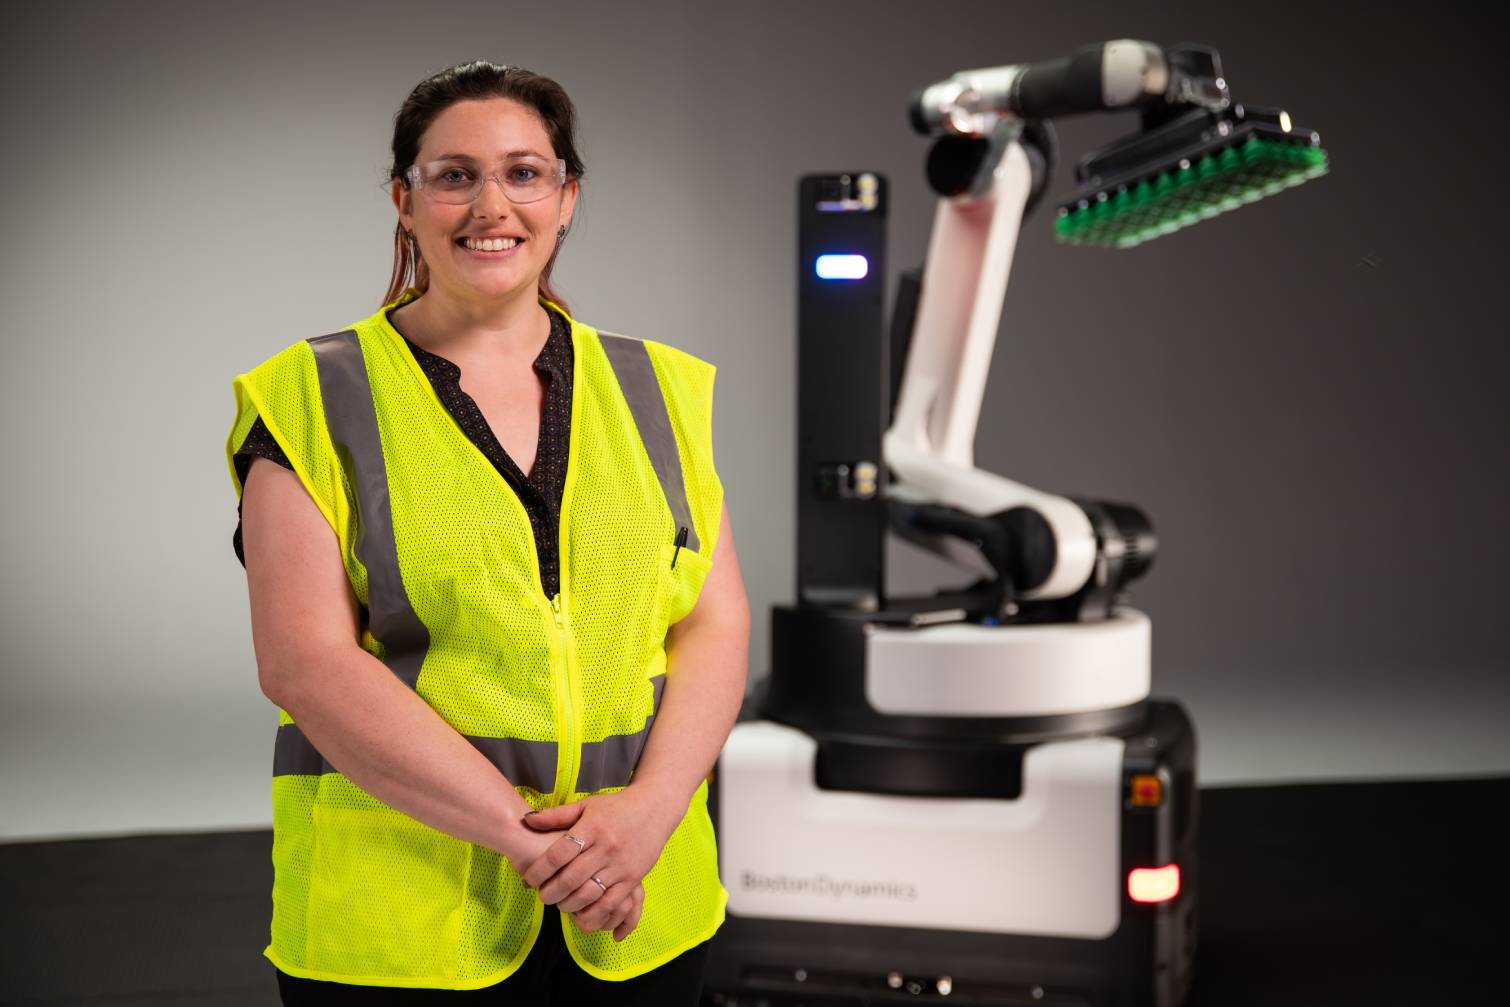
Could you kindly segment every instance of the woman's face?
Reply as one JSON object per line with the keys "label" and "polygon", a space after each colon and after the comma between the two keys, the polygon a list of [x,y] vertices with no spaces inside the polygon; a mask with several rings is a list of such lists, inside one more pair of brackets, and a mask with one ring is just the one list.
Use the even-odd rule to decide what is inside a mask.
{"label": "woman's face", "polygon": [[[448,204],[432,198],[425,190],[411,191],[395,180],[393,194],[402,225],[414,233],[429,271],[430,288],[463,301],[494,302],[525,295],[533,299],[539,277],[555,249],[559,229],[570,222],[578,185],[572,178],[559,191],[532,203],[511,203],[495,181],[488,180],[471,204]],[[557,158],[542,120],[532,108],[508,98],[458,101],[436,117],[423,136],[415,163],[424,164],[459,154],[491,173],[507,157],[524,153],[551,159]],[[501,251],[479,251],[466,248],[464,238],[495,237],[518,239],[516,245]]]}

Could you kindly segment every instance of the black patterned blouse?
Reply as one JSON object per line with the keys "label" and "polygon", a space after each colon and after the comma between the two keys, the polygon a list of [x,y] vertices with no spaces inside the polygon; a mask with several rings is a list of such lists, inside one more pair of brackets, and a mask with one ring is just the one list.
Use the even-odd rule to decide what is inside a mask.
{"label": "black patterned blouse", "polygon": [[[518,495],[529,516],[540,562],[542,585],[547,596],[554,596],[559,589],[559,561],[557,533],[568,458],[573,376],[573,346],[568,322],[555,311],[547,309],[551,321],[550,335],[532,366],[547,384],[534,466],[527,478],[502,447],[473,398],[460,385],[461,367],[404,339],[442,402],[465,434],[480,449]],[[264,457],[292,469],[289,459],[258,417],[233,459],[243,485],[253,457]],[[232,538],[237,558],[245,564],[238,502],[238,523]]]}

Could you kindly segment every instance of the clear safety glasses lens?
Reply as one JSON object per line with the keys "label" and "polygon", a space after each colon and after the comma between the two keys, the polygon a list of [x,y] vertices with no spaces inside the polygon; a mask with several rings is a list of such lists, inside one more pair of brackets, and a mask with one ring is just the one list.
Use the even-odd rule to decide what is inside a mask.
{"label": "clear safety glasses lens", "polygon": [[475,164],[462,160],[446,160],[411,166],[406,173],[412,187],[441,202],[453,204],[466,204],[476,199],[489,179],[495,181],[508,199],[517,204],[532,203],[553,194],[565,184],[565,160],[525,157],[511,159],[500,164],[492,174],[486,174]]}

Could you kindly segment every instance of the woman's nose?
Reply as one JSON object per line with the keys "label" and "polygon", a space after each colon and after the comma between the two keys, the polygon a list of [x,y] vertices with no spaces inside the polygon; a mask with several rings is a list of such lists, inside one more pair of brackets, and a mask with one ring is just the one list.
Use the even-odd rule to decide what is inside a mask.
{"label": "woman's nose", "polygon": [[496,176],[490,176],[484,183],[482,189],[472,203],[474,213],[480,211],[489,215],[501,215],[509,210],[513,204],[506,196],[502,180]]}

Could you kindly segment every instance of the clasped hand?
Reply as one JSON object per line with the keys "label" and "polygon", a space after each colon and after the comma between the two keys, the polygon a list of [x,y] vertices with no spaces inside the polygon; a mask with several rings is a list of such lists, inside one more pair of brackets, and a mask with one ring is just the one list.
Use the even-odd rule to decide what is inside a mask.
{"label": "clasped hand", "polygon": [[642,879],[653,867],[681,816],[671,816],[662,805],[629,789],[527,814],[522,821],[534,831],[566,830],[521,873],[527,885],[537,890],[542,901],[574,916],[578,928],[585,932],[611,928],[614,941],[622,941],[639,923],[644,897]]}

